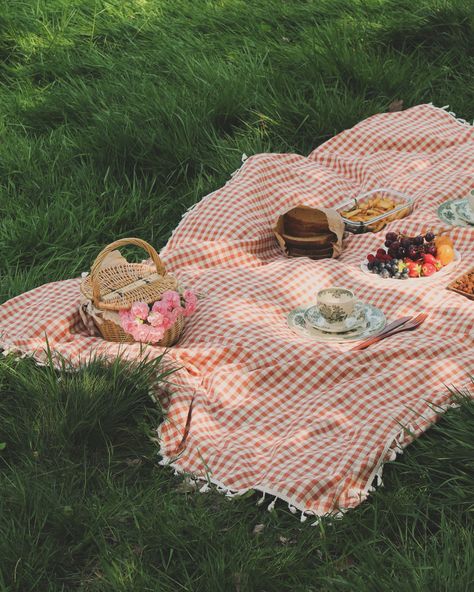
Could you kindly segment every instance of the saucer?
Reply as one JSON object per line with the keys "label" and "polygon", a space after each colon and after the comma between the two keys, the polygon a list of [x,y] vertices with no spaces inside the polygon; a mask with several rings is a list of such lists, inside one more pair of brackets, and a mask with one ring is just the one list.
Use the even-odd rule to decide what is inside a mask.
{"label": "saucer", "polygon": [[459,205],[457,209],[457,214],[458,212],[459,217],[466,221],[470,224],[474,224],[474,213],[471,209],[467,200],[468,199],[464,199]]}
{"label": "saucer", "polygon": [[308,308],[305,313],[305,322],[311,327],[327,333],[344,333],[356,329],[362,325],[365,320],[365,312],[364,305],[357,301],[353,313],[347,317],[344,321],[335,323],[328,322],[323,316],[317,304]]}
{"label": "saucer", "polygon": [[360,340],[378,333],[385,327],[386,321],[384,313],[379,309],[372,305],[362,303],[364,315],[364,320],[361,325],[353,329],[343,333],[329,333],[308,325],[305,320],[305,311],[314,305],[301,306],[291,311],[287,316],[288,327],[298,334],[314,341],[325,342],[342,343],[349,341]]}
{"label": "saucer", "polygon": [[468,223],[461,215],[465,204],[467,204],[467,198],[462,198],[464,199],[450,200],[443,203],[438,207],[437,214],[440,220],[445,223],[455,226],[466,227],[472,227],[472,224]]}

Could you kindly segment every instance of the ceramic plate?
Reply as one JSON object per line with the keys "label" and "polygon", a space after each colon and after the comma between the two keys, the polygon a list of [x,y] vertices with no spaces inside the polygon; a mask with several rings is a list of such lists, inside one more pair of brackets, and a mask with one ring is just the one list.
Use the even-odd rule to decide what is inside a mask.
{"label": "ceramic plate", "polygon": [[445,202],[439,206],[437,212],[439,219],[443,222],[454,226],[469,227],[473,226],[471,225],[460,216],[460,207],[462,209],[467,201],[465,198],[457,200],[450,200]]}
{"label": "ceramic plate", "polygon": [[336,334],[332,333],[328,333],[307,325],[305,321],[305,311],[313,305],[310,305],[296,308],[289,313],[287,317],[288,326],[295,332],[300,335],[316,341],[329,342],[337,342],[341,343],[348,341],[359,340],[378,333],[385,327],[386,321],[384,313],[379,309],[369,304],[362,304],[365,318],[365,320],[362,325],[348,332]]}
{"label": "ceramic plate", "polygon": [[474,213],[471,209],[466,199],[464,200],[460,200],[464,203],[460,203],[457,209],[458,216],[471,225],[474,225]]}
{"label": "ceramic plate", "polygon": [[357,302],[353,313],[341,323],[329,323],[322,315],[317,305],[308,308],[305,313],[305,322],[311,327],[330,333],[342,333],[350,331],[360,327],[365,322],[365,311],[363,303]]}
{"label": "ceramic plate", "polygon": [[438,271],[434,274],[430,276],[425,276],[414,278],[408,278],[404,280],[400,279],[392,278],[383,278],[376,274],[375,274],[368,270],[367,262],[362,263],[360,266],[363,272],[374,277],[382,281],[409,282],[418,282],[421,280],[426,281],[439,278],[450,274],[457,266],[461,260],[461,256],[459,252],[454,250],[455,257],[454,261],[443,267]]}

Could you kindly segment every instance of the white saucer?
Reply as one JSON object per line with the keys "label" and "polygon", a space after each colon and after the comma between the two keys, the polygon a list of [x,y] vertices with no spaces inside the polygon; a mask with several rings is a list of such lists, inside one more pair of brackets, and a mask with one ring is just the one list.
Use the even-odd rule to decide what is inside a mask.
{"label": "white saucer", "polygon": [[348,341],[360,340],[378,333],[385,327],[386,321],[384,313],[376,307],[369,304],[363,304],[365,320],[362,325],[353,330],[342,333],[329,333],[307,325],[305,321],[305,311],[313,305],[310,305],[296,308],[289,313],[287,317],[288,326],[296,333],[313,341],[324,342],[342,343]]}
{"label": "white saucer", "polygon": [[363,303],[357,301],[353,313],[344,320],[344,321],[336,323],[331,323],[326,320],[321,313],[318,305],[311,306],[306,311],[304,316],[306,324],[313,328],[329,333],[344,333],[359,328],[363,324],[366,319],[366,310]]}
{"label": "white saucer", "polygon": [[460,227],[472,227],[472,225],[462,218],[460,214],[464,207],[464,205],[467,201],[465,197],[461,199],[449,200],[444,202],[438,207],[437,212],[439,219],[444,223]]}
{"label": "white saucer", "polygon": [[474,224],[474,213],[471,209],[467,200],[461,200],[461,202],[458,206],[457,211],[459,217],[464,220],[471,224]]}

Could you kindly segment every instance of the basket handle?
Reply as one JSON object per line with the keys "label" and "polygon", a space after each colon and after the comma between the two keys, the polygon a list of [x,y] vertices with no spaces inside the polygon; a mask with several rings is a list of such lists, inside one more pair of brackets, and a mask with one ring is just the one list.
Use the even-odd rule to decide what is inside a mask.
{"label": "basket handle", "polygon": [[98,305],[100,301],[100,293],[99,272],[103,262],[107,255],[112,251],[123,246],[131,244],[135,245],[144,249],[152,259],[158,273],[165,276],[166,270],[164,264],[155,249],[150,244],[143,240],[138,238],[124,238],[113,242],[103,249],[96,258],[91,268],[91,283],[94,305]]}

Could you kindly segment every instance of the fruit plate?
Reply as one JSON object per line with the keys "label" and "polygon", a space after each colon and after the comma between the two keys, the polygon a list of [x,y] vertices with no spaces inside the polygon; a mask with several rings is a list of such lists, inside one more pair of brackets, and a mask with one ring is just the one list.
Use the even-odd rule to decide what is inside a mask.
{"label": "fruit plate", "polygon": [[438,271],[432,275],[428,276],[423,276],[411,278],[409,277],[405,279],[388,277],[390,278],[383,278],[379,275],[370,271],[367,266],[367,261],[363,262],[360,266],[361,270],[365,273],[381,280],[382,281],[390,281],[388,280],[399,282],[399,281],[406,282],[410,282],[422,280],[426,281],[436,279],[448,275],[454,271],[458,265],[461,260],[461,254],[456,250],[454,250],[454,254],[455,258],[452,262],[443,267]]}

